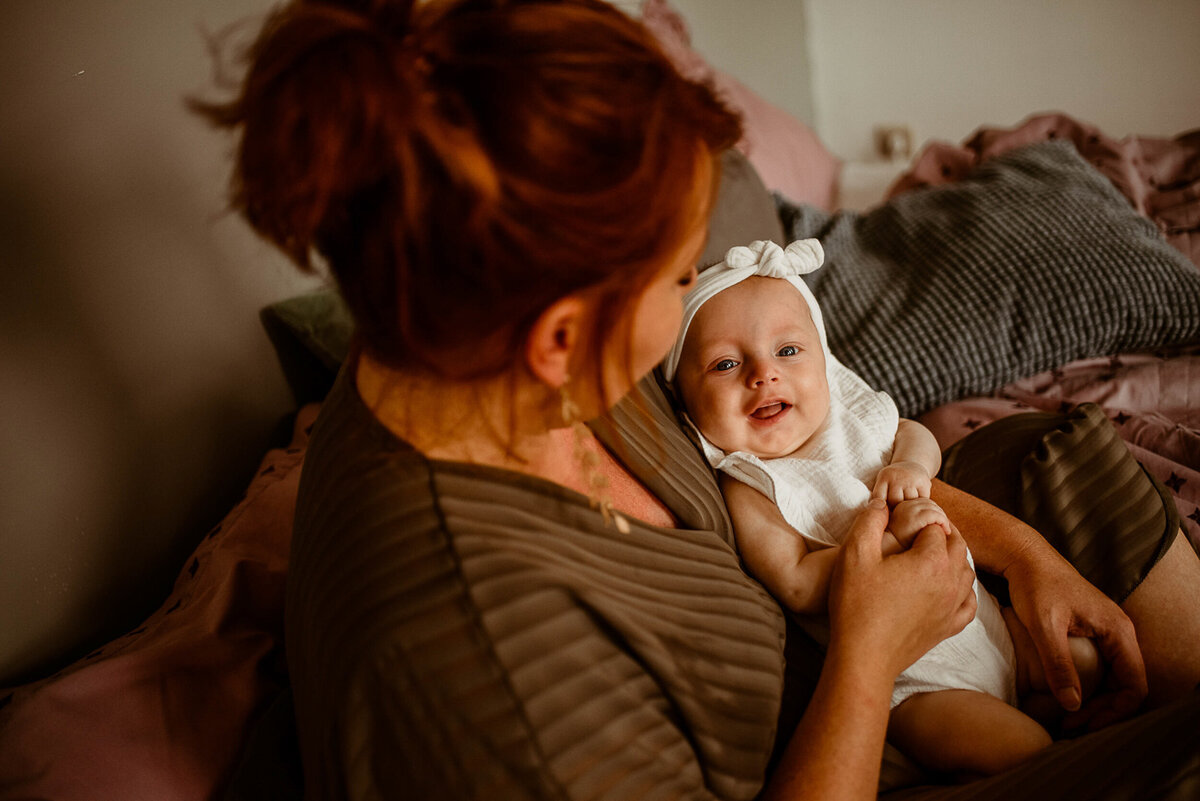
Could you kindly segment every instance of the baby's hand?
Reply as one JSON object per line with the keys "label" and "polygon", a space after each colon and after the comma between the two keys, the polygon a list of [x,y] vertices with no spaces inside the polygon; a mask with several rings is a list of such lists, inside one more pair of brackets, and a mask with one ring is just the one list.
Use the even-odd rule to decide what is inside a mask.
{"label": "baby's hand", "polygon": [[911,547],[916,535],[926,527],[935,525],[943,528],[948,537],[952,531],[950,521],[942,508],[928,498],[919,498],[900,502],[891,512],[888,528],[905,548]]}
{"label": "baby's hand", "polygon": [[931,477],[926,467],[915,461],[897,461],[885,466],[879,472],[870,497],[883,499],[892,507],[903,501],[919,498],[929,498],[931,494]]}

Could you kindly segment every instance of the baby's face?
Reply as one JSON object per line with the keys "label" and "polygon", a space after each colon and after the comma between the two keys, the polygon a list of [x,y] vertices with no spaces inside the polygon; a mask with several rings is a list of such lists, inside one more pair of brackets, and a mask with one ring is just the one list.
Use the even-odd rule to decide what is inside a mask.
{"label": "baby's face", "polygon": [[817,330],[804,297],[785,280],[753,276],[708,300],[699,310],[689,327],[675,381],[691,419],[711,443],[726,452],[745,451],[766,459],[786,456],[801,447],[821,427],[829,412],[829,394],[825,358]]}

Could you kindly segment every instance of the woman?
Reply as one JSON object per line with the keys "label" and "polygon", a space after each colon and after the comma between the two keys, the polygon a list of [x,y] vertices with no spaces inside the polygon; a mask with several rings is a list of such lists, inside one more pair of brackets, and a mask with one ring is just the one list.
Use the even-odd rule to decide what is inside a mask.
{"label": "woman", "polygon": [[[412,2],[295,2],[270,17],[254,47],[241,96],[210,116],[241,131],[235,200],[253,225],[307,268],[315,253],[327,264],[357,321],[357,349],[326,402],[306,457],[289,575],[287,649],[310,798],[752,798],[866,798],[875,795],[892,679],[926,649],[966,624],[975,610],[962,538],[926,530],[911,550],[883,560],[878,546],[888,515],[874,506],[860,516],[832,583],[831,640],[816,688],[798,726],[780,726],[782,755],[768,774],[782,702],[784,621],[776,605],[739,567],[716,484],[649,372],[673,341],[718,182],[717,157],[740,137],[739,123],[705,88],[680,78],[639,25],[595,0]],[[937,490],[951,517],[978,523],[971,542],[979,565],[1003,574],[1067,705],[1077,689],[1065,652],[1067,632],[1094,636],[1111,664],[1114,688],[1094,708],[1096,725],[1127,715],[1143,700],[1146,679],[1129,620],[1031,532],[941,486]],[[1194,565],[1169,558],[1138,591],[1169,591]]]}

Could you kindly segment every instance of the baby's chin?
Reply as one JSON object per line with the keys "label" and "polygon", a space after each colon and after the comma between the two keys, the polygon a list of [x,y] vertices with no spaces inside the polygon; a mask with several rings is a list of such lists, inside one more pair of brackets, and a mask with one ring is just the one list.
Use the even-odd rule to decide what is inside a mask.
{"label": "baby's chin", "polygon": [[805,441],[780,443],[777,447],[774,443],[769,447],[761,443],[747,442],[726,445],[715,441],[710,438],[709,442],[726,453],[739,452],[749,454],[762,459],[773,459],[787,457],[802,451]]}
{"label": "baby's chin", "polygon": [[774,459],[792,456],[802,450],[804,443],[775,450],[749,450],[745,451],[761,459]]}

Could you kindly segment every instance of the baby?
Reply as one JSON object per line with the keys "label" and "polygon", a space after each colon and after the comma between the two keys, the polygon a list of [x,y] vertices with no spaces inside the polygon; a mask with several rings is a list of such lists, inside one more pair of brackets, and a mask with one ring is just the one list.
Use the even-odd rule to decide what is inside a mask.
{"label": "baby", "polygon": [[[890,396],[873,390],[829,352],[819,304],[800,276],[818,268],[825,257],[817,239],[796,241],[785,249],[764,240],[729,250],[724,262],[703,272],[686,299],[680,336],[663,363],[665,376],[676,388],[710,463],[720,472],[740,555],[748,570],[819,639],[828,634],[823,622],[835,552],[865,502],[874,497],[886,500],[892,509],[884,553],[905,549],[925,526],[940,526],[949,534],[951,521],[930,498],[932,477],[940,468],[941,454],[933,435],[916,421],[901,420]],[[927,768],[961,776],[998,773],[1024,760],[1051,742],[1046,729],[1015,706],[1019,693],[1047,690],[1037,656],[1018,661],[1012,638],[1028,636],[1010,609],[1004,612],[976,579],[977,616],[963,631],[939,644],[896,679],[888,738]],[[1072,637],[1072,651],[1087,694],[1099,673],[1098,655],[1090,640]]]}

